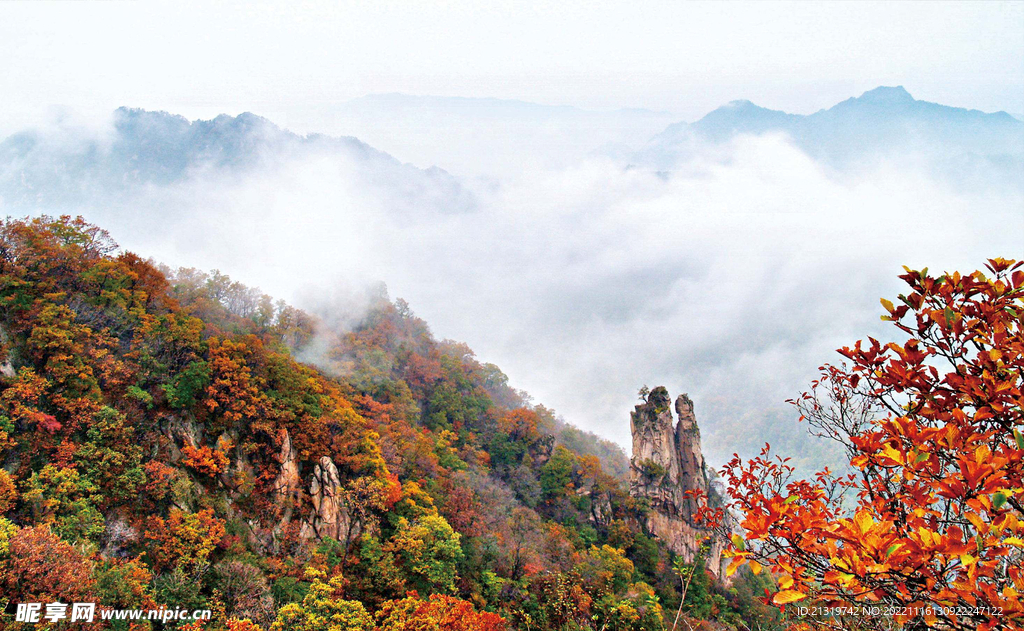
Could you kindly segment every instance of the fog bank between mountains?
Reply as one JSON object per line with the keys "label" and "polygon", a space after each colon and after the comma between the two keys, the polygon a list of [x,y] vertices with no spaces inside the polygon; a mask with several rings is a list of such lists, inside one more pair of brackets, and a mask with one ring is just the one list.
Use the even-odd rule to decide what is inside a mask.
{"label": "fog bank between mountains", "polygon": [[688,156],[671,171],[657,171],[594,155],[562,167],[535,167],[528,158],[499,178],[479,179],[424,175],[426,171],[352,153],[298,152],[276,155],[248,170],[190,169],[172,182],[149,183],[112,193],[100,186],[68,204],[41,206],[33,212],[79,213],[106,228],[126,248],[168,264],[213,269],[331,319],[357,312],[363,288],[383,280],[391,296],[404,298],[438,336],[467,342],[482,360],[500,365],[515,385],[577,425],[629,447],[628,413],[641,386],[665,385],[694,399],[709,463],[716,466],[735,451],[749,455],[766,441],[791,455],[818,462],[824,453],[809,440],[785,401],[805,388],[821,363],[840,359],[833,349],[869,335],[884,335],[878,298],[899,293],[901,266],[970,271],[992,256],[1021,257],[1024,240],[1024,198],[1020,187],[994,181],[991,186],[962,186],[923,166],[927,160],[878,158],[845,172],[814,160],[782,134],[737,137]]}

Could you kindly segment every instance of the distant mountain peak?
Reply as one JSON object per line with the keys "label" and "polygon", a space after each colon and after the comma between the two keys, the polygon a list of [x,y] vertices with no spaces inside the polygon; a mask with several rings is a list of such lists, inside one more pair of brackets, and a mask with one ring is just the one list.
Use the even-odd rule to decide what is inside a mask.
{"label": "distant mountain peak", "polygon": [[[439,168],[419,169],[350,136],[300,135],[279,126],[269,119],[247,111],[236,115],[220,114],[212,118],[191,120],[178,114],[122,106],[114,111],[112,133],[100,137],[84,134],[74,136],[74,141],[57,144],[39,142],[39,132],[31,129],[0,141],[0,198],[4,205],[35,207],[44,204],[78,204],[93,192],[79,182],[95,183],[98,194],[116,196],[133,195],[140,185],[164,185],[219,173],[242,176],[263,168],[266,173],[287,166],[292,159],[341,157],[351,173],[395,199],[394,208],[407,208],[416,203],[436,203],[417,198],[414,192],[429,190],[448,195],[444,212],[459,212],[473,209],[475,202],[451,174]],[[55,178],[53,164],[65,165]]]}
{"label": "distant mountain peak", "polygon": [[[771,129],[785,128],[801,117],[759,106],[748,100],[735,100],[710,112],[690,127],[710,138],[721,140],[736,133],[762,133]],[[676,131],[684,131],[688,126],[684,125],[675,127]]]}
{"label": "distant mountain peak", "polygon": [[712,111],[694,123],[674,123],[651,139],[635,158],[636,162],[655,166],[659,170],[667,169],[700,149],[695,142],[725,142],[741,134],[754,135],[782,132],[811,156],[842,164],[878,155],[897,156],[924,153],[936,156],[936,164],[947,165],[956,159],[983,165],[977,169],[1017,169],[1024,158],[1024,123],[1004,112],[988,113],[915,99],[902,85],[877,87],[809,115],[797,115],[761,107],[747,100],[735,100]]}
{"label": "distant mountain peak", "polygon": [[761,106],[749,100],[743,99],[731,101],[723,105],[708,113],[705,117],[718,114],[731,115],[739,114],[748,115],[761,115],[763,114],[774,115],[795,116],[779,110],[775,110]]}
{"label": "distant mountain peak", "polygon": [[856,100],[877,103],[890,103],[913,102],[916,101],[908,91],[902,86],[897,86],[893,87],[887,86],[881,86],[865,92]]}
{"label": "distant mountain peak", "polygon": [[766,112],[774,112],[776,111],[761,106],[749,100],[743,99],[731,101],[717,108],[707,115],[715,114],[715,112],[732,115],[738,114],[752,114]]}

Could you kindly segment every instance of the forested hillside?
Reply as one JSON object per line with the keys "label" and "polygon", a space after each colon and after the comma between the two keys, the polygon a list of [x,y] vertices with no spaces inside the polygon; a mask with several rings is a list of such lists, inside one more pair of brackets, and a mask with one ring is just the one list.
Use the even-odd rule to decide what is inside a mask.
{"label": "forested hillside", "polygon": [[[716,585],[699,560],[688,566],[642,529],[647,505],[629,496],[626,457],[618,447],[560,421],[553,412],[513,389],[497,366],[479,362],[464,344],[437,341],[403,301],[381,296],[353,330],[331,330],[319,319],[214,273],[164,269],[136,254],[120,251],[104,230],[76,218],[7,220],[0,231],[0,463],[0,600],[5,628],[18,628],[12,613],[17,602],[95,602],[102,607],[213,609],[213,619],[187,629],[671,629],[680,603],[680,576],[690,572],[682,620],[688,624],[772,626],[778,610],[760,603],[767,578],[740,571],[728,589]],[[158,628],[160,624],[111,621],[112,628]]]}

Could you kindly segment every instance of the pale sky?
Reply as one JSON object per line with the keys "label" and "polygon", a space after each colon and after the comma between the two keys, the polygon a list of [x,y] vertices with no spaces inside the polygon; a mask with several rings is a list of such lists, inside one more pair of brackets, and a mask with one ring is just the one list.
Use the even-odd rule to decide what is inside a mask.
{"label": "pale sky", "polygon": [[745,98],[767,106],[805,114],[880,85],[904,85],[916,98],[989,111],[1024,112],[1024,2],[792,2],[520,2],[372,2],[277,3],[137,2],[0,2],[0,125],[7,129],[55,104],[85,112],[106,111],[122,105],[168,110],[194,117],[249,110],[270,116],[301,104],[331,103],[379,92],[494,97],[595,108],[640,107],[670,111],[689,121],[729,100]]}

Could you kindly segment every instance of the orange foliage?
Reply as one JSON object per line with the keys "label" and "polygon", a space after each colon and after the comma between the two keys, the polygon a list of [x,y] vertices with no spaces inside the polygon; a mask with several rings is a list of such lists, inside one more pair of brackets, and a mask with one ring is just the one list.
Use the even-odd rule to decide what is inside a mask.
{"label": "orange foliage", "polygon": [[464,479],[460,478],[455,479],[445,478],[442,482],[442,487],[445,492],[445,500],[442,506],[442,514],[456,531],[467,536],[479,536],[484,533],[485,527],[480,510],[480,502],[477,496]]}
{"label": "orange foliage", "polygon": [[187,445],[182,448],[183,459],[182,463],[186,466],[199,473],[213,477],[221,473],[229,465],[229,460],[225,453],[219,449],[212,449],[208,446],[202,446],[195,448]]}
{"label": "orange foliage", "polygon": [[385,602],[377,614],[380,628],[392,631],[428,631],[439,629],[446,631],[505,631],[508,622],[499,615],[488,612],[477,612],[471,603],[455,597],[437,594],[431,595],[429,600],[421,600],[416,592],[409,592],[404,599]]}
{"label": "orange foliage", "polygon": [[170,492],[170,484],[175,473],[175,469],[153,459],[142,466],[147,480],[143,490],[150,498],[156,501],[163,500]]}
{"label": "orange foliage", "polygon": [[539,436],[538,430],[539,418],[538,414],[532,410],[525,408],[518,408],[509,411],[502,415],[499,420],[499,426],[500,430],[509,435],[512,440],[519,441],[523,441],[531,443],[537,440]]}
{"label": "orange foliage", "polygon": [[9,557],[0,560],[0,593],[11,602],[50,602],[58,600],[64,602],[85,601],[92,593],[94,583],[91,574],[91,565],[74,547],[63,541],[51,531],[48,525],[20,528],[9,540]]}
{"label": "orange foliage", "polygon": [[224,521],[214,517],[212,509],[205,509],[197,513],[188,513],[173,507],[167,519],[156,516],[150,518],[145,537],[151,543],[150,552],[154,559],[153,567],[158,570],[179,565],[188,568],[195,568],[205,563],[210,554],[225,535]]}
{"label": "orange foliage", "polygon": [[[246,361],[253,355],[253,349],[244,341],[224,340],[212,337],[209,341],[209,364],[211,371],[211,383],[206,389],[205,407],[219,421],[215,423],[215,428],[220,431],[236,426],[244,421],[257,418],[265,414],[266,398],[261,392]],[[255,338],[247,338],[254,344],[260,344]]]}
{"label": "orange foliage", "polygon": [[141,302],[147,306],[153,303],[158,303],[166,307],[176,307],[175,302],[166,295],[170,285],[164,275],[151,264],[134,253],[124,252],[117,257],[117,261],[130,273],[132,281],[128,289],[140,294]]}
{"label": "orange foliage", "polygon": [[18,494],[13,480],[6,470],[0,469],[0,516],[13,508],[18,498]]}
{"label": "orange foliage", "polygon": [[226,623],[228,631],[263,631],[260,626],[248,619],[229,618]]}
{"label": "orange foliage", "polygon": [[61,429],[61,425],[53,415],[42,412],[38,408],[49,384],[46,379],[37,375],[33,369],[25,367],[20,369],[16,377],[7,386],[0,395],[0,407],[13,421],[23,423],[30,427],[52,434]]}
{"label": "orange foliage", "polygon": [[[838,478],[826,470],[812,480],[789,481],[792,469],[783,459],[769,459],[767,451],[745,463],[736,458],[726,467],[733,507],[742,513],[747,542],[735,536],[731,571],[745,560],[755,572],[770,566],[781,590],[772,597],[777,605],[809,599],[831,605],[871,603],[896,607],[896,621],[952,629],[996,629],[1024,624],[1020,593],[1024,588],[1024,455],[1022,379],[1024,364],[1024,264],[997,259],[988,263],[991,278],[980,272],[935,277],[911,270],[901,277],[912,289],[898,307],[883,299],[887,319],[910,338],[905,342],[884,344],[874,339],[840,351],[853,366],[825,366],[822,379],[797,403],[814,427],[845,444],[855,474]],[[842,505],[843,493],[856,501],[852,511]],[[827,389],[830,401],[823,405],[816,393]]]}

